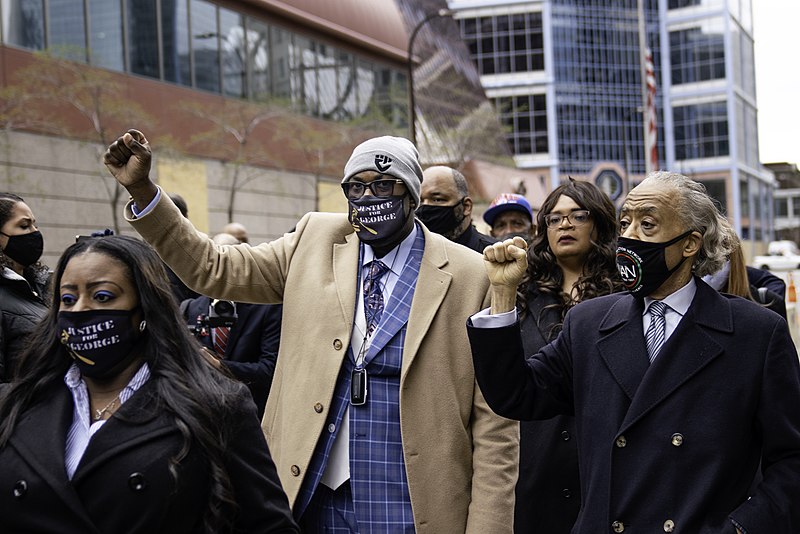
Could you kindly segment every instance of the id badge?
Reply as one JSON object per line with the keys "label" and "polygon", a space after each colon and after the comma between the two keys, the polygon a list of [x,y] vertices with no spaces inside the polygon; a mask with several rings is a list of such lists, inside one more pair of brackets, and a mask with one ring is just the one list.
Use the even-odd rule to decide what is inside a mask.
{"label": "id badge", "polygon": [[350,400],[351,404],[357,406],[363,405],[366,403],[367,393],[367,381],[368,377],[366,369],[362,368],[354,368],[351,377]]}

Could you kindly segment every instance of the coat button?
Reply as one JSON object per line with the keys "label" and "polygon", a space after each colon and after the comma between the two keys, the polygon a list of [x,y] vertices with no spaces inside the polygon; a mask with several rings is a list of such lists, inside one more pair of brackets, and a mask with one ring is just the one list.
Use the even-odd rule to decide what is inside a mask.
{"label": "coat button", "polygon": [[333,342],[333,346],[336,351],[337,349],[337,351],[342,349],[343,345],[342,341],[339,339],[335,339]]}
{"label": "coat button", "polygon": [[679,433],[676,433],[672,435],[671,440],[672,445],[678,447],[682,445],[684,439],[683,435]]}
{"label": "coat button", "polygon": [[571,493],[570,489],[566,488],[562,490],[562,494],[564,498],[569,498],[571,497]]}
{"label": "coat button", "polygon": [[569,441],[571,437],[569,432],[565,430],[561,432],[561,436],[562,440],[567,441]]}
{"label": "coat button", "polygon": [[328,432],[330,433],[334,433],[336,428],[335,424],[334,423],[330,423],[328,426]]}
{"label": "coat button", "polygon": [[296,477],[300,475],[300,470],[299,466],[295,465],[292,465],[290,469],[292,475]]}
{"label": "coat button", "polygon": [[621,435],[615,440],[615,444],[617,448],[622,448],[626,447],[627,443],[627,441],[624,435]]}
{"label": "coat button", "polygon": [[13,496],[18,499],[23,498],[27,492],[27,482],[24,480],[19,480],[14,483],[13,489]]}
{"label": "coat button", "polygon": [[624,532],[625,527],[623,523],[619,521],[614,521],[611,526],[612,526],[612,530],[616,533],[620,533]]}
{"label": "coat button", "polygon": [[674,522],[671,520],[666,520],[664,523],[663,528],[665,532],[669,533],[673,532],[674,528]]}
{"label": "coat button", "polygon": [[322,404],[318,402],[314,405],[314,409],[316,413],[322,413],[324,408]]}
{"label": "coat button", "polygon": [[147,484],[145,478],[143,474],[138,472],[130,475],[128,481],[129,488],[134,491],[141,491],[145,489]]}

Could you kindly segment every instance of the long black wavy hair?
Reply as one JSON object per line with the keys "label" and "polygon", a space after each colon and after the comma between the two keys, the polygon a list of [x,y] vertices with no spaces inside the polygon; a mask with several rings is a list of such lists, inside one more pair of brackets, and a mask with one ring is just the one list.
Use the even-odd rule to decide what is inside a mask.
{"label": "long black wavy hair", "polygon": [[[234,423],[228,415],[241,386],[212,367],[200,353],[200,347],[183,322],[171,292],[162,262],[153,249],[142,241],[128,236],[109,236],[84,240],[69,246],[60,258],[53,279],[53,302],[59,302],[59,289],[65,268],[73,258],[88,253],[99,253],[126,266],[127,274],[137,290],[142,313],[147,325],[142,358],[148,363],[162,410],[172,415],[183,438],[182,448],[170,461],[170,472],[176,481],[178,476],[177,466],[187,455],[191,447],[198,446],[208,461],[211,484],[208,505],[204,507],[203,527],[207,533],[228,532],[231,528],[231,512],[235,507],[232,485],[223,460],[230,433],[229,426]],[[57,321],[59,306],[52,306],[46,316],[33,333],[29,346],[21,356],[15,379],[0,398],[0,449],[6,445],[19,419],[27,409],[44,399],[50,389],[63,381],[72,361],[59,341]]]}
{"label": "long black wavy hair", "polygon": [[[561,321],[554,328],[553,335],[558,331],[568,310],[578,302],[618,291],[622,288],[616,264],[616,242],[618,234],[618,222],[615,208],[608,196],[590,182],[578,181],[570,179],[552,191],[545,200],[537,214],[537,231],[528,250],[528,268],[517,290],[517,305],[522,315],[527,313],[527,299],[537,293],[556,296],[557,303],[544,309],[559,309]],[[592,245],[585,261],[583,272],[577,282],[577,299],[562,291],[563,273],[549,244],[545,216],[550,214],[562,195],[569,197],[581,208],[590,211],[590,221],[594,226],[595,233],[592,239]]]}
{"label": "long black wavy hair", "polygon": [[[25,200],[14,193],[0,192],[0,229],[10,220],[13,209],[16,204]],[[37,262],[24,268],[22,275],[29,283],[34,284],[44,285],[49,275],[49,268],[38,260]],[[12,261],[0,250],[0,270],[4,267],[12,268]],[[47,301],[47,295],[42,295],[43,300]]]}

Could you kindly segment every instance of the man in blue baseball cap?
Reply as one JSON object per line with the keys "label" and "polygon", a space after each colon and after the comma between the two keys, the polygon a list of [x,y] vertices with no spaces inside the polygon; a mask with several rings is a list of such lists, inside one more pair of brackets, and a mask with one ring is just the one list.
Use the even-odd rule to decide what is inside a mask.
{"label": "man in blue baseball cap", "polygon": [[483,216],[484,220],[491,228],[490,235],[502,241],[518,235],[529,241],[536,231],[533,219],[533,211],[528,201],[522,195],[505,193],[497,196],[492,202]]}

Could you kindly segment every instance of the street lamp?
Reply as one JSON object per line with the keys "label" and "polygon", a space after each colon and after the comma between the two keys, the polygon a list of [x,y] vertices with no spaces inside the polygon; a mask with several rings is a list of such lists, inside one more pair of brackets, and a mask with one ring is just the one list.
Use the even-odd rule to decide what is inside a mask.
{"label": "street lamp", "polygon": [[455,13],[451,10],[443,8],[424,17],[413,29],[409,37],[407,55],[407,66],[409,101],[409,138],[416,147],[416,116],[414,90],[413,73],[414,66],[413,57],[413,48],[414,42],[419,31],[426,23],[436,18],[450,17]]}

